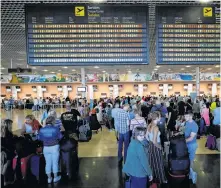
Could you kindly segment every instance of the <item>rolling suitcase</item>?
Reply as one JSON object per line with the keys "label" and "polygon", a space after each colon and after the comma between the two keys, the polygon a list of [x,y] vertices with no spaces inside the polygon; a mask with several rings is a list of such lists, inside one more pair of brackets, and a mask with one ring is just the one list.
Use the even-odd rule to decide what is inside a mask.
{"label": "rolling suitcase", "polygon": [[16,180],[27,180],[28,171],[29,167],[29,162],[30,158],[34,155],[32,154],[30,155],[29,155],[26,157],[21,158],[17,157],[13,158],[12,165],[14,172],[15,172]]}
{"label": "rolling suitcase", "polygon": [[176,187],[183,188],[189,188],[190,184],[189,181],[190,165],[190,161],[188,156],[177,158],[173,158],[172,155],[170,155],[168,156],[169,160],[168,167],[168,172],[169,178],[168,178],[171,188],[178,188]]}
{"label": "rolling suitcase", "polygon": [[30,182],[36,181],[40,184],[45,184],[43,183],[47,182],[47,176],[45,172],[45,168],[46,162],[43,154],[39,154],[31,156],[30,161]]}

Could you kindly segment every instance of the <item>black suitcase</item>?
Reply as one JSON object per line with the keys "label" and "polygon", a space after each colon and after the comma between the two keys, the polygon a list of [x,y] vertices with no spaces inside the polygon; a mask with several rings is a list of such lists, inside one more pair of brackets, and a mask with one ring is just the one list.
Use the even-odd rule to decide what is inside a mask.
{"label": "black suitcase", "polygon": [[174,175],[170,173],[169,174],[168,178],[169,188],[190,188],[190,186],[189,175]]}
{"label": "black suitcase", "polygon": [[169,172],[174,175],[185,175],[189,174],[190,168],[190,161],[188,156],[186,157],[178,158],[174,158],[170,155],[169,154],[168,160],[168,164]]}
{"label": "black suitcase", "polygon": [[39,184],[43,184],[47,183],[47,176],[45,172],[45,168],[46,162],[43,154],[36,154],[38,155],[33,155],[30,159],[30,174],[28,178],[29,178],[29,182],[31,183],[36,182]]}
{"label": "black suitcase", "polygon": [[186,141],[184,135],[180,135],[176,136],[172,136],[170,140],[170,150],[169,148],[170,152],[168,153],[170,153],[172,158],[176,158],[189,156],[188,155],[188,149],[186,143]]}

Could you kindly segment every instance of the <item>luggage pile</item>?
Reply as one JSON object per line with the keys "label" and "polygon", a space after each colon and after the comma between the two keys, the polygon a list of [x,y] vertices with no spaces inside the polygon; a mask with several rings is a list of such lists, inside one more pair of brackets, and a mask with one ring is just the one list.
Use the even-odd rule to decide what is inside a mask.
{"label": "luggage pile", "polygon": [[[16,157],[13,158],[12,165],[13,170],[15,178],[15,181],[23,181],[27,184],[35,184],[42,185],[47,184],[47,176],[45,172],[45,167],[46,163],[45,158],[43,154],[43,145],[41,141],[37,140],[33,141],[29,135],[24,136],[26,137],[18,137],[16,141],[15,149]],[[78,158],[78,142],[72,138],[67,135],[65,135],[60,142],[60,160],[62,168],[61,172],[68,176],[70,178],[74,177],[77,173],[79,167]]]}

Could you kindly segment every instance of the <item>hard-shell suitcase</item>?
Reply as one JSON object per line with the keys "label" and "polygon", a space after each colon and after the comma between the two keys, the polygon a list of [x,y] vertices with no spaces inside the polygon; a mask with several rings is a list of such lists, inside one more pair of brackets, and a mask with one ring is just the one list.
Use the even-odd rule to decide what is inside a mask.
{"label": "hard-shell suitcase", "polygon": [[12,166],[16,176],[16,179],[19,180],[23,179],[25,180],[27,179],[28,171],[29,167],[30,169],[29,162],[30,158],[34,155],[32,154],[30,155],[26,156],[28,157],[21,158],[17,157],[13,158]]}
{"label": "hard-shell suitcase", "polygon": [[170,152],[172,156],[171,157],[175,158],[179,157],[183,157],[188,156],[188,149],[186,143],[185,137],[182,135],[177,135],[179,136],[175,136],[171,137],[170,142]]}

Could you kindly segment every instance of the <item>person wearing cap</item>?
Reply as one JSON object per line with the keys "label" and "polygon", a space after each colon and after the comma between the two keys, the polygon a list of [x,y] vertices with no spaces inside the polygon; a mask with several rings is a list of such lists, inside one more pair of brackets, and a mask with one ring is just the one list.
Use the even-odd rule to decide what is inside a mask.
{"label": "person wearing cap", "polygon": [[193,164],[197,148],[198,148],[197,139],[198,127],[197,123],[193,120],[193,114],[190,112],[189,112],[185,114],[185,119],[186,121],[184,133],[185,135],[187,146],[189,154],[190,162],[190,180],[191,178],[194,184],[195,184],[197,180],[197,173],[193,171]]}

